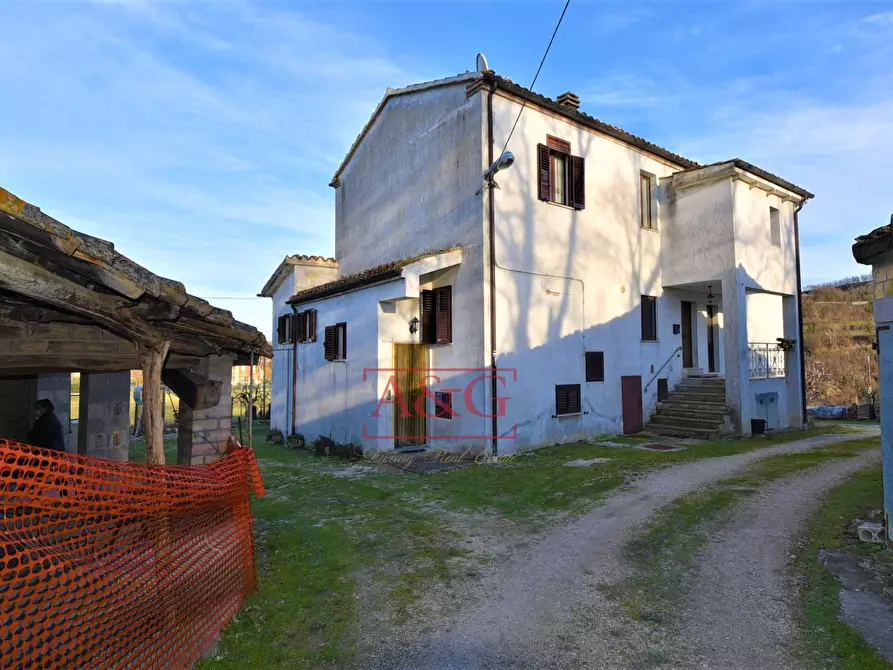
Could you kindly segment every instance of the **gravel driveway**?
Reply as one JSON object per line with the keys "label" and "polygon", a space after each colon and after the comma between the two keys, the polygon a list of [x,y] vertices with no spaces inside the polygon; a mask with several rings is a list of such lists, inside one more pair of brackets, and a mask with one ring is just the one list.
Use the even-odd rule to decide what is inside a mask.
{"label": "gravel driveway", "polygon": [[715,537],[700,557],[695,589],[682,620],[682,637],[692,642],[696,656],[693,667],[729,670],[774,669],[792,669],[800,666],[792,653],[794,626],[789,605],[796,595],[785,573],[797,535],[819,503],[822,494],[860,469],[880,461],[880,451],[874,449],[862,456],[840,460],[793,477],[778,480],[735,509],[734,521]]}
{"label": "gravel driveway", "polygon": [[[653,648],[654,630],[623,615],[618,604],[603,596],[601,588],[621,581],[627,575],[621,550],[642,522],[663,505],[706,484],[727,477],[764,456],[794,452],[861,437],[852,433],[818,436],[745,453],[685,463],[648,474],[610,496],[595,510],[521,551],[480,580],[462,584],[454,594],[456,601],[473,603],[432,624],[435,633],[419,638],[402,635],[394,640],[386,629],[381,632],[379,650],[364,657],[364,668],[426,669],[527,668],[624,668],[631,651]],[[636,667],[660,664],[668,659],[638,658]]]}

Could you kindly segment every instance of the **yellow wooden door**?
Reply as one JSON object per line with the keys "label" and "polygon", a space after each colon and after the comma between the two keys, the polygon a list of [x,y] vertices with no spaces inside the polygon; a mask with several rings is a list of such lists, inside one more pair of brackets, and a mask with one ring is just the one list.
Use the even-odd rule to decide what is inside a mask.
{"label": "yellow wooden door", "polygon": [[[404,343],[394,343],[394,350],[396,393],[400,394],[402,401],[393,403],[394,421],[395,448],[418,447],[427,444],[426,401],[418,399],[423,395],[421,388],[422,379],[428,374],[428,348],[426,344]],[[398,400],[395,394],[394,401]]]}

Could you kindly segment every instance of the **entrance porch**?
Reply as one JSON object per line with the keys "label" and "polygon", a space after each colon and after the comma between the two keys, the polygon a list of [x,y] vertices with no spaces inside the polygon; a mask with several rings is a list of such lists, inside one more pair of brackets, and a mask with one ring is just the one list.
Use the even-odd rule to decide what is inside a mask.
{"label": "entrance porch", "polygon": [[[734,434],[749,435],[753,428],[753,420],[765,421],[766,428],[773,429],[802,426],[804,420],[799,332],[799,317],[797,297],[749,288],[733,276],[664,288],[665,295],[679,300],[678,330],[683,373],[681,385],[688,379],[696,377],[722,378],[728,417],[722,422],[714,407],[710,419],[715,431],[723,430]],[[675,411],[679,425],[698,429],[703,433],[709,429],[706,417],[697,416],[696,407],[691,416]],[[666,419],[654,418],[659,423],[667,423]],[[715,391],[717,383],[710,383]]]}

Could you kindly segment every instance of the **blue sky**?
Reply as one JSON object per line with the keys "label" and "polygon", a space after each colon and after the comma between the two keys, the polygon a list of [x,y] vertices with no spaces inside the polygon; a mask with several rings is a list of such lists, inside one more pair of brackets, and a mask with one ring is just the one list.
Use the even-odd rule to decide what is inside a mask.
{"label": "blue sky", "polygon": [[[4,39],[0,43],[0,81],[8,102],[0,108],[0,184],[76,229],[114,241],[118,249],[157,273],[183,281],[189,289],[270,333],[269,300],[223,300],[230,296],[251,298],[286,253],[333,254],[334,193],[326,184],[385,89],[472,70],[476,52],[483,51],[497,72],[527,86],[564,2],[295,2],[106,0],[102,2],[14,1],[3,6]],[[889,175],[893,148],[893,3],[771,2],[573,2],[537,86],[538,91],[553,97],[569,89],[580,94],[583,110],[702,163],[739,156],[817,193],[801,214],[804,283],[824,281],[866,271],[851,260],[852,238],[888,221],[893,207]]]}

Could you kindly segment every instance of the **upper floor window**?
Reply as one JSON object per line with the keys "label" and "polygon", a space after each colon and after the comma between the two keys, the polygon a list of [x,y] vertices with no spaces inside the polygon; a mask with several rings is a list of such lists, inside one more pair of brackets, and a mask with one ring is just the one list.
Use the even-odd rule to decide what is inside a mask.
{"label": "upper floor window", "polygon": [[571,146],[567,141],[547,135],[547,143],[538,145],[539,199],[545,201],[581,209],[585,208],[585,162],[583,158],[571,155]]}
{"label": "upper floor window", "polygon": [[452,296],[452,286],[444,286],[429,290],[422,290],[420,297],[421,325],[421,342],[433,344],[448,344],[452,342],[452,314],[451,310]]}
{"label": "upper floor window", "polygon": [[324,357],[326,361],[345,360],[347,356],[347,350],[346,323],[342,322],[337,324],[325,327],[324,332]]}
{"label": "upper floor window", "polygon": [[277,342],[280,344],[292,343],[294,341],[293,324],[293,314],[278,316],[277,325]]}
{"label": "upper floor window", "polygon": [[770,234],[771,244],[775,246],[781,246],[781,235],[779,213],[778,209],[770,207]]}
{"label": "upper floor window", "polygon": [[644,173],[640,173],[640,224],[642,228],[654,230],[656,226],[653,215],[652,197],[653,185],[653,177]]}
{"label": "upper floor window", "polygon": [[641,295],[641,339],[644,341],[657,341],[657,298],[652,296]]}
{"label": "upper floor window", "polygon": [[299,342],[315,342],[317,339],[317,310],[312,309],[294,314],[294,341]]}

